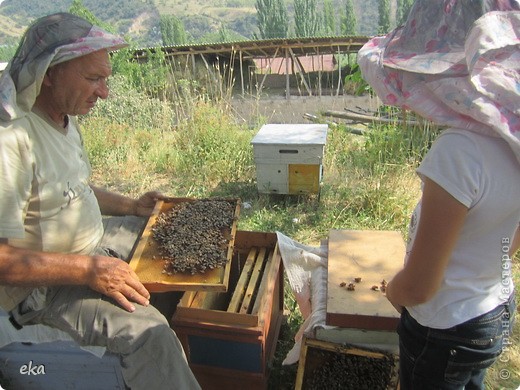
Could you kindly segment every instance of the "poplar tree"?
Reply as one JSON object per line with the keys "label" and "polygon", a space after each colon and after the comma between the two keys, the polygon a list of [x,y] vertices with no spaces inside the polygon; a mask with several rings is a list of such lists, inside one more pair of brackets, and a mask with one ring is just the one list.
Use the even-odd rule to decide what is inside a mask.
{"label": "poplar tree", "polygon": [[336,12],[333,5],[332,0],[324,0],[323,7],[324,34],[329,35],[336,35]]}
{"label": "poplar tree", "polygon": [[284,0],[256,0],[255,6],[257,11],[257,25],[262,39],[281,38],[287,37],[288,27],[287,9]]}
{"label": "poplar tree", "polygon": [[357,35],[357,21],[352,0],[346,0],[345,7],[345,11],[344,18],[342,22],[342,33],[345,35]]}
{"label": "poplar tree", "polygon": [[231,41],[232,38],[229,29],[223,24],[222,24],[218,32],[219,40],[219,42],[227,42]]}
{"label": "poplar tree", "polygon": [[399,25],[403,25],[406,20],[408,16],[408,14],[414,2],[414,0],[397,0],[396,21],[398,26]]}
{"label": "poplar tree", "polygon": [[295,35],[298,37],[309,37],[316,36],[318,32],[319,26],[319,16],[317,8],[317,0],[294,0]]}
{"label": "poplar tree", "polygon": [[160,20],[160,26],[163,45],[167,46],[172,45],[181,45],[187,43],[187,36],[185,28],[183,22],[177,17],[173,15],[161,15]]}
{"label": "poplar tree", "polygon": [[379,5],[378,9],[379,13],[379,32],[380,34],[384,34],[390,31],[390,1],[388,0],[379,0]]}

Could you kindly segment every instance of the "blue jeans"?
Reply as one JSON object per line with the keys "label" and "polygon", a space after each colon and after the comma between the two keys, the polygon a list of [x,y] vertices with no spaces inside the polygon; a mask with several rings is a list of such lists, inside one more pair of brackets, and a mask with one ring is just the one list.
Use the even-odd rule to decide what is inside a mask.
{"label": "blue jeans", "polygon": [[404,309],[398,328],[400,339],[400,385],[402,390],[437,390],[484,389],[483,381],[487,368],[493,364],[502,351],[503,339],[503,331],[507,331],[511,334],[515,310],[514,293],[507,303],[499,306],[489,312],[449,329],[435,329],[422,326]]}

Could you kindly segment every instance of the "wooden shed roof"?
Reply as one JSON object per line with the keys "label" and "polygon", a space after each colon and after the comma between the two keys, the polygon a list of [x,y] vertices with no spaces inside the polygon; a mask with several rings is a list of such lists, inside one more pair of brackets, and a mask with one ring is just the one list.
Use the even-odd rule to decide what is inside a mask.
{"label": "wooden shed roof", "polygon": [[[251,40],[221,43],[205,43],[184,45],[166,46],[161,47],[167,56],[211,54],[226,57],[231,57],[237,52],[241,52],[243,58],[255,58],[285,56],[285,49],[290,49],[295,56],[332,54],[356,52],[371,38],[366,36],[336,36],[334,37],[287,38],[283,38],[260,40]],[[155,51],[157,48],[143,48],[135,51],[135,58],[143,58],[147,56],[147,51]]]}

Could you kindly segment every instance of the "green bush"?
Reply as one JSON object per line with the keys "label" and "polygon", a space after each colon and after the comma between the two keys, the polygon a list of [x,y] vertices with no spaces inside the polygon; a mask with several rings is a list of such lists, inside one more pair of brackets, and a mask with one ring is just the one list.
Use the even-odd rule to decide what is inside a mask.
{"label": "green bush", "polygon": [[179,128],[176,134],[176,148],[173,152],[175,156],[172,161],[176,175],[192,185],[197,185],[204,191],[216,186],[222,182],[238,182],[242,180],[251,180],[254,173],[254,167],[252,149],[250,143],[254,133],[236,124],[225,106],[221,106],[201,101],[196,104],[192,118]]}
{"label": "green bush", "polygon": [[109,82],[110,90],[110,94],[108,99],[99,102],[89,115],[91,117],[97,117],[110,122],[128,126],[134,129],[157,129],[165,131],[171,130],[177,121],[176,115],[168,102],[151,96],[134,86],[127,76],[120,74],[116,74],[110,78]]}
{"label": "green bush", "polygon": [[144,59],[140,60],[133,59],[135,47],[131,47],[118,51],[112,54],[112,65],[114,75],[124,75],[128,84],[136,90],[155,98],[163,96],[165,92],[169,87],[169,81],[168,76],[170,72],[164,53],[160,48],[146,49],[143,54]]}

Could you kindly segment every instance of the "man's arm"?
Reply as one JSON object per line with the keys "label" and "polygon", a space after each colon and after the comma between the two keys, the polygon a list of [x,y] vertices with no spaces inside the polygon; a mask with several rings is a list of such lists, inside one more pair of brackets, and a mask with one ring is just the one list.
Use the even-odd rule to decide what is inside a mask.
{"label": "man's arm", "polygon": [[163,200],[167,202],[171,200],[171,198],[163,195],[160,193],[155,191],[147,192],[140,197],[135,199],[119,194],[105,190],[91,184],[91,187],[96,197],[102,214],[116,216],[131,215],[142,216],[146,217],[150,215],[155,205],[158,200]]}
{"label": "man's arm", "polygon": [[85,285],[96,291],[114,299],[117,303],[130,312],[135,311],[135,306],[130,302],[135,302],[145,306],[149,304],[150,294],[141,283],[132,268],[125,262],[119,259],[105,256],[91,256],[70,254],[39,252],[9,246],[6,238],[0,238],[0,284],[16,286],[27,286],[31,287],[61,285]]}

